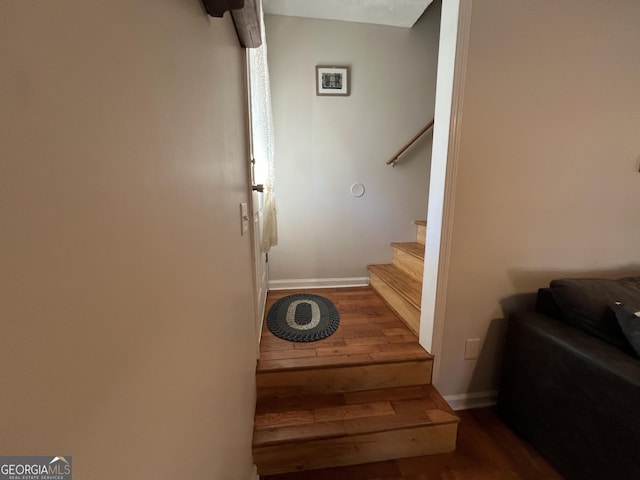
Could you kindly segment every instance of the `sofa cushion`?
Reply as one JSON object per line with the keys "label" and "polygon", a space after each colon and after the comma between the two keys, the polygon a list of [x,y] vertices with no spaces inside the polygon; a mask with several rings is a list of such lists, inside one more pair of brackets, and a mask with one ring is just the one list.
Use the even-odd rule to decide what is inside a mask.
{"label": "sofa cushion", "polygon": [[617,303],[613,308],[618,322],[626,338],[638,355],[640,356],[640,309],[619,303]]}
{"label": "sofa cushion", "polygon": [[640,304],[640,277],[627,277],[615,280],[592,278],[570,279],[561,279],[552,281],[550,285],[552,295],[562,314],[563,319],[573,326],[593,335],[602,340],[632,355],[636,353],[622,331],[611,306],[618,302],[623,304],[636,305]]}
{"label": "sofa cushion", "polygon": [[539,288],[536,299],[536,311],[545,315],[553,317],[553,318],[562,319],[563,315],[552,295],[550,288]]}

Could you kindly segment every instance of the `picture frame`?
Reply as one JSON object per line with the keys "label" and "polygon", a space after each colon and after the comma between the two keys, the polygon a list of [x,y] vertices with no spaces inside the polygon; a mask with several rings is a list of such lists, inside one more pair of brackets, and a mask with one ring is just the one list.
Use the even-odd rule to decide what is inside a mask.
{"label": "picture frame", "polygon": [[316,96],[350,96],[350,67],[346,66],[328,66],[318,65],[316,68]]}

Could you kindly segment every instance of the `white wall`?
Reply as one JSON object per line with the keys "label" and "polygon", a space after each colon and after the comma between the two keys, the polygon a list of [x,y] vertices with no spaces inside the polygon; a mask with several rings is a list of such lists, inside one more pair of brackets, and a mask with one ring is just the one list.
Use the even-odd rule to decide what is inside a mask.
{"label": "white wall", "polygon": [[249,237],[240,237],[239,202],[247,201],[244,60],[230,17],[209,20],[197,0],[117,0],[105,2],[1,0],[0,5],[0,369],[0,450],[3,455],[72,455],[77,479],[250,479],[255,357]]}
{"label": "white wall", "polygon": [[[266,28],[272,89],[276,142],[276,183],[279,217],[279,245],[270,252],[270,280],[343,278],[368,276],[366,264],[390,262],[392,257],[391,241],[415,241],[414,220],[425,219],[431,143],[431,133],[426,134],[394,169],[384,163],[433,117],[439,25],[439,5],[436,1],[413,29],[266,15]],[[347,97],[320,97],[315,95],[315,65],[351,65],[351,95]],[[364,184],[367,192],[360,199],[350,196],[350,186],[357,181]]]}
{"label": "white wall", "polygon": [[[640,130],[640,28],[640,3],[634,0],[615,0],[606,4],[593,0],[522,2],[487,0],[473,3],[456,185],[440,376],[437,386],[445,396],[494,390],[497,386],[505,315],[530,303],[532,297],[522,295],[547,285],[551,279],[563,276],[640,272]],[[463,360],[465,338],[482,338],[484,345],[479,361]]]}

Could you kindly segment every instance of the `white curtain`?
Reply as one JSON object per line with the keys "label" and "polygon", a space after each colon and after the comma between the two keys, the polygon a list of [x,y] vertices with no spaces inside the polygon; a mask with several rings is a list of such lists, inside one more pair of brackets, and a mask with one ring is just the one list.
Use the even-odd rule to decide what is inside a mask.
{"label": "white curtain", "polygon": [[271,247],[277,245],[278,238],[277,227],[277,216],[274,186],[274,166],[275,158],[273,124],[269,74],[267,59],[267,48],[265,35],[264,16],[261,2],[259,2],[260,27],[262,39],[262,46],[248,49],[250,90],[253,155],[256,161],[255,166],[255,182],[264,184],[263,213],[262,246],[263,252],[269,252]]}

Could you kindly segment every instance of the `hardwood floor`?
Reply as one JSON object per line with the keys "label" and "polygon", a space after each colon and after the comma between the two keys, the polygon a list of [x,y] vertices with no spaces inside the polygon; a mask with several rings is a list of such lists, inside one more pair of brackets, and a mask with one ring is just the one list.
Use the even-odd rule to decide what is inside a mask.
{"label": "hardwood floor", "polygon": [[485,408],[456,412],[462,418],[459,426],[456,452],[358,465],[260,477],[264,480],[454,480],[559,480],[564,478],[551,466],[528,444],[507,427],[496,415],[492,408]]}
{"label": "hardwood floor", "polygon": [[260,359],[256,371],[259,397],[295,393],[315,393],[319,394],[403,386],[430,384],[433,356],[420,347],[417,338],[411,331],[370,287],[318,289],[270,291],[267,298],[267,311],[277,300],[293,293],[311,293],[326,297],[335,304],[340,314],[340,325],[333,335],[317,342],[303,343],[290,342],[276,337],[263,325]]}

